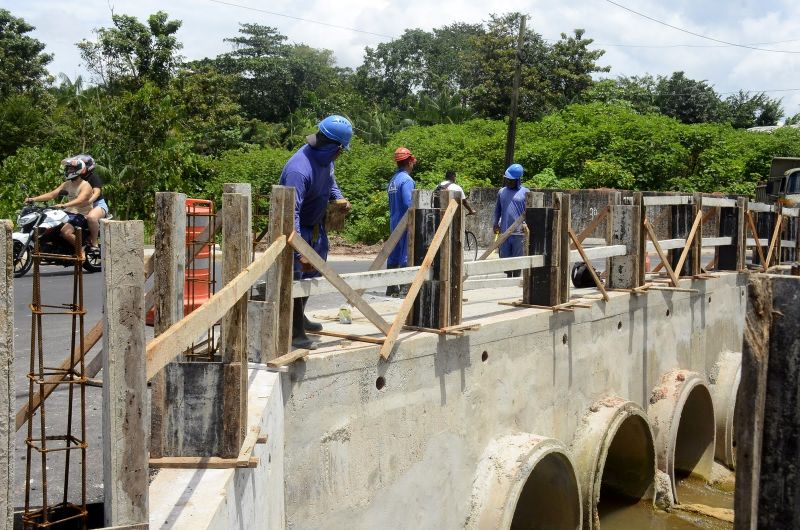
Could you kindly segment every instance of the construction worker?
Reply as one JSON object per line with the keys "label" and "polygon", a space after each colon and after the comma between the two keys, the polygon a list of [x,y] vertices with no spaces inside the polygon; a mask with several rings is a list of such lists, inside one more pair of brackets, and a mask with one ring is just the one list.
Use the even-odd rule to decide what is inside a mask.
{"label": "construction worker", "polygon": [[442,190],[451,191],[457,193],[467,211],[467,215],[473,215],[477,213],[476,211],[468,200],[462,187],[455,183],[456,177],[456,172],[453,170],[448,170],[445,174],[445,178],[434,190],[432,200],[432,208],[440,208],[440,199],[439,195]]}
{"label": "construction worker", "polygon": [[[342,116],[332,115],[324,119],[319,123],[317,132],[308,136],[305,144],[286,163],[281,174],[280,185],[295,187],[296,192],[294,229],[323,259],[327,259],[329,244],[324,224],[328,202],[344,198],[336,182],[334,171],[334,162],[344,150],[348,149],[353,133],[351,122]],[[308,297],[294,299],[293,314],[292,345],[296,348],[315,349],[316,345],[306,336],[306,331],[320,331],[323,325],[310,321],[305,315],[305,307]],[[306,258],[295,252],[294,269],[294,279],[317,277],[319,272],[314,270]],[[346,201],[344,209],[350,210],[350,204]]]}
{"label": "construction worker", "polygon": [[[509,166],[504,173],[504,187],[499,190],[493,218],[494,222],[494,233],[504,233],[519,217],[525,213],[527,188],[521,185],[521,179],[525,170],[521,165],[516,163]],[[523,251],[523,231],[521,223],[512,235],[500,245],[499,250],[500,258],[520,256]],[[515,271],[507,271],[507,276],[511,277],[520,276],[520,270]]]}
{"label": "construction worker", "polygon": [[[394,157],[397,168],[387,187],[389,201],[390,221],[390,229],[392,232],[400,222],[410,206],[415,183],[411,176],[415,164],[417,160],[406,147],[400,147],[395,150]],[[388,269],[398,268],[407,266],[408,257],[407,246],[407,231],[401,238],[388,257],[387,264]],[[404,296],[407,292],[407,286],[389,285],[386,291],[386,296]]]}

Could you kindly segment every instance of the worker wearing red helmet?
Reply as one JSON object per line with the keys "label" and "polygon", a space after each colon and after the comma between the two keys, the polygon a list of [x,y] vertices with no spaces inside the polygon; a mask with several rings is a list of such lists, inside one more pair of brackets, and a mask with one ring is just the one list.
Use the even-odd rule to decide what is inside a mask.
{"label": "worker wearing red helmet", "polygon": [[[412,194],[415,184],[411,176],[414,166],[417,160],[408,148],[400,147],[395,150],[394,157],[397,168],[387,187],[390,215],[390,230],[393,231],[405,215],[411,204]],[[388,258],[387,263],[389,269],[407,266],[408,257],[407,248],[407,233],[405,233],[394,248]],[[403,289],[397,285],[389,285],[386,292],[386,296],[403,296]]]}

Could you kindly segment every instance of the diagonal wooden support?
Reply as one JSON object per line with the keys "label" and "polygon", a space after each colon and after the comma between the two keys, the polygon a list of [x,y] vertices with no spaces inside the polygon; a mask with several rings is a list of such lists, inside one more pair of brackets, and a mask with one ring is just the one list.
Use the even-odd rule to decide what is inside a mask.
{"label": "diagonal wooden support", "polygon": [[285,236],[281,236],[273,242],[267,250],[207,301],[187,316],[174,324],[148,344],[146,351],[147,367],[147,380],[151,379],[156,374],[168,363],[186,349],[199,335],[213,325],[243,297],[257,280],[270,268],[287,245]]}
{"label": "diagonal wooden support", "polygon": [[602,294],[604,301],[609,301],[608,295],[600,279],[597,275],[592,265],[591,261],[587,256],[579,240],[571,228],[568,231],[569,236],[572,240],[573,244],[578,251],[587,267],[598,289]]}
{"label": "diagonal wooden support", "polygon": [[654,247],[660,258],[662,263],[666,269],[673,285],[673,286],[678,287],[678,279],[668,261],[668,259],[661,247],[658,239],[654,232],[653,228],[648,219],[645,219],[643,224],[650,239],[653,243]]}
{"label": "diagonal wooden support", "polygon": [[294,232],[289,236],[288,242],[301,256],[305,257],[314,268],[318,271],[354,306],[372,323],[385,334],[389,332],[390,326],[376,311],[329,266],[300,235]]}
{"label": "diagonal wooden support", "polygon": [[760,259],[762,264],[763,269],[761,270],[766,270],[766,259],[761,245],[760,240],[751,212],[747,210],[746,216],[751,233],[755,241],[755,245]]}
{"label": "diagonal wooden support", "polygon": [[780,243],[780,230],[782,222],[783,215],[777,215],[777,219],[770,243],[767,255],[765,261],[761,262],[763,263],[762,271],[766,271],[769,266],[775,247],[776,242]]}
{"label": "diagonal wooden support", "polygon": [[[367,270],[370,271],[380,270],[386,262],[390,254],[393,250],[408,228],[409,211],[407,211],[382,247],[380,251]],[[362,297],[366,289],[360,289],[355,292]]]}
{"label": "diagonal wooden support", "polygon": [[497,238],[497,239],[482,255],[478,257],[477,261],[485,260],[495,250],[504,243],[525,220],[525,215],[524,213],[518,217],[511,226]]}
{"label": "diagonal wooden support", "polygon": [[[581,244],[589,235],[593,233],[600,223],[604,221],[610,212],[611,208],[610,206],[606,206],[576,237]],[[574,243],[571,246],[571,250],[575,250],[577,248]]]}
{"label": "diagonal wooden support", "polygon": [[698,212],[697,216],[696,216],[687,239],[683,250],[680,256],[677,264],[674,270],[675,270],[679,277],[686,259],[692,247],[692,242],[697,233],[698,229],[701,225],[703,216],[702,212]]}
{"label": "diagonal wooden support", "polygon": [[422,263],[396,316],[387,335],[386,339],[379,353],[384,360],[388,358],[407,318],[413,308],[414,302],[437,253],[449,229],[451,223],[459,207],[458,201],[451,200],[441,220]]}

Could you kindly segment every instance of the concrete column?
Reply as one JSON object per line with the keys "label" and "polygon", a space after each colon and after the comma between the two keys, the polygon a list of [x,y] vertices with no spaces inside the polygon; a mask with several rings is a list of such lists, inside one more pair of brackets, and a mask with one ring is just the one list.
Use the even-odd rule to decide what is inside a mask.
{"label": "concrete column", "polygon": [[559,280],[558,295],[559,304],[568,302],[570,298],[571,276],[571,271],[569,261],[570,241],[569,231],[571,227],[571,204],[569,192],[562,193],[554,195],[555,200],[558,200],[559,216],[559,232],[556,236],[560,239],[559,242],[558,265],[557,272]]}
{"label": "concrete column", "polygon": [[[185,204],[186,194],[159,191],[156,195],[155,213],[154,256],[154,332],[156,336],[183,318],[183,300],[185,276],[186,222]],[[152,378],[151,389],[151,457],[156,458],[163,456],[164,446],[164,433],[170,429],[164,423],[169,421],[168,409],[177,405],[167,399],[165,375],[163,371]]]}
{"label": "concrete column", "polygon": [[144,266],[143,261],[144,230],[142,221],[102,221],[104,290],[103,295],[105,314],[103,337],[103,471],[105,526],[117,526],[144,523],[148,522],[148,495],[149,473],[148,459],[147,388],[145,356]]}
{"label": "concrete column", "polygon": [[[527,304],[552,306],[560,303],[559,289],[560,285],[559,270],[560,259],[561,229],[562,225],[560,221],[559,209],[555,208],[532,207],[526,209],[526,224],[530,227],[529,242],[529,251],[531,255],[542,255],[544,259],[544,266],[530,271],[529,280],[523,287],[523,302]],[[554,194],[553,202],[560,207],[561,201],[554,196],[559,194]]]}
{"label": "concrete column", "polygon": [[14,405],[15,401],[13,368],[14,350],[14,310],[13,271],[12,222],[3,219],[0,223],[0,280],[0,519],[4,528],[12,528],[14,500],[13,493],[13,477],[15,446],[15,416]]}
{"label": "concrete column", "polygon": [[724,270],[734,271],[742,269],[744,264],[744,256],[746,249],[744,245],[745,224],[744,215],[746,198],[738,198],[736,208],[720,208],[720,214],[718,232],[719,237],[732,237],[732,245],[717,247],[715,254],[716,256],[716,268],[721,271]]}
{"label": "concrete column", "polygon": [[643,258],[640,254],[640,231],[642,230],[641,209],[634,205],[624,205],[620,202],[612,203],[608,221],[610,232],[609,245],[625,245],[627,256],[610,257],[607,278],[608,288],[621,288],[628,289],[638,287],[640,275],[639,269],[643,264]]}

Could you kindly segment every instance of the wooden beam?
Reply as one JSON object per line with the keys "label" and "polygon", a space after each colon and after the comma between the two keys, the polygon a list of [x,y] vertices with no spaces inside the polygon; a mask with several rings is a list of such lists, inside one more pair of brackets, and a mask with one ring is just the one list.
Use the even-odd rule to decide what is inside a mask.
{"label": "wooden beam", "polygon": [[267,366],[273,368],[284,366],[292,363],[298,360],[305,358],[311,351],[307,349],[295,349],[289,353],[280,357],[271,360],[267,362]]}
{"label": "wooden beam", "polygon": [[761,262],[764,270],[766,269],[766,261],[758,234],[751,212],[748,209],[745,213],[751,233],[755,241],[755,245]]}
{"label": "wooden beam", "polygon": [[[601,222],[605,220],[611,209],[608,205],[603,208],[599,214],[576,236],[578,241],[581,243],[590,235],[594,232]],[[570,249],[575,251],[576,247],[573,243],[570,248]]]}
{"label": "wooden beam", "polygon": [[509,228],[499,236],[493,243],[476,261],[485,260],[490,255],[506,241],[525,220],[525,213],[519,216]]}
{"label": "wooden beam", "polygon": [[103,363],[104,381],[102,395],[104,526],[132,524],[148,520],[148,462],[149,454],[147,401],[148,396],[143,353],[146,344],[145,329],[143,256],[144,226],[142,221],[104,221],[100,222],[103,239],[103,304],[106,314],[103,338]]}
{"label": "wooden beam", "polygon": [[569,235],[585,263],[598,289],[602,293],[604,301],[609,301],[608,295],[600,279],[597,275],[592,265],[591,260],[587,257],[581,244],[574,233],[571,228],[568,231]]}
{"label": "wooden beam", "polygon": [[229,283],[189,315],[153,340],[147,347],[147,378],[152,378],[159,370],[183,351],[202,333],[216,323],[251,287],[273,264],[286,246],[286,236],[281,236],[260,256]]}
{"label": "wooden beam", "polygon": [[18,462],[15,452],[15,432],[10,429],[11,420],[10,413],[13,409],[15,400],[14,353],[14,290],[13,227],[11,221],[0,219],[0,407],[2,411],[0,418],[0,528],[13,529],[15,499],[14,474],[15,460]]}
{"label": "wooden beam", "polygon": [[375,344],[383,344],[385,340],[383,337],[376,337],[332,331],[324,329],[320,331],[307,331],[307,334],[323,336],[329,336],[360,342]]}
{"label": "wooden beam", "polygon": [[203,457],[164,457],[160,458],[150,458],[148,467],[156,469],[223,469],[246,468],[254,468],[258,467],[260,459],[256,457],[250,457],[247,461],[242,462],[237,458]]}
{"label": "wooden beam", "polygon": [[[267,272],[260,337],[261,341],[261,363],[286,354],[291,351],[292,319],[293,310],[292,289],[294,258],[293,252],[287,252],[280,255],[275,266]],[[270,200],[269,223],[269,241],[274,242],[282,236],[288,237],[294,231],[295,209],[295,187],[274,185],[272,189]]]}
{"label": "wooden beam", "polygon": [[288,243],[333,285],[337,288],[342,295],[354,306],[372,323],[385,334],[389,331],[390,325],[360,296],[331,268],[301,236],[294,231],[289,237]]}
{"label": "wooden beam", "polygon": [[693,246],[692,243],[699,227],[701,226],[703,214],[701,210],[696,216],[690,231],[687,237],[685,245],[675,268],[676,274],[680,276],[683,266],[688,255]]}
{"label": "wooden beam", "polygon": [[462,336],[464,335],[463,331],[449,331],[442,328],[438,329],[418,326],[407,325],[403,326],[403,330],[428,333],[440,335],[447,335]]}
{"label": "wooden beam", "polygon": [[668,259],[661,247],[652,227],[648,219],[644,219],[644,225],[645,229],[654,246],[654,247],[666,269],[674,286],[678,288],[678,279],[668,261]]}
{"label": "wooden beam", "polygon": [[433,238],[415,279],[412,283],[406,296],[387,334],[386,341],[381,347],[380,355],[383,359],[387,359],[391,353],[404,324],[413,307],[414,302],[421,288],[427,270],[431,268],[434,259],[450,226],[452,220],[458,210],[459,206],[457,201],[451,200],[442,218]]}
{"label": "wooden beam", "polygon": [[[762,270],[766,271],[769,266],[775,247],[776,241],[780,241],[780,230],[782,222],[783,216],[778,214],[776,221],[769,247],[768,252],[764,261]],[[780,249],[779,252],[779,257],[780,255]],[[780,261],[780,258],[777,259]]]}
{"label": "wooden beam", "polygon": [[[375,271],[381,269],[387,261],[389,256],[408,228],[409,211],[406,211],[398,224],[392,232],[387,240],[383,245],[380,251],[367,270],[370,271]],[[358,295],[362,297],[367,288],[357,290]]]}

